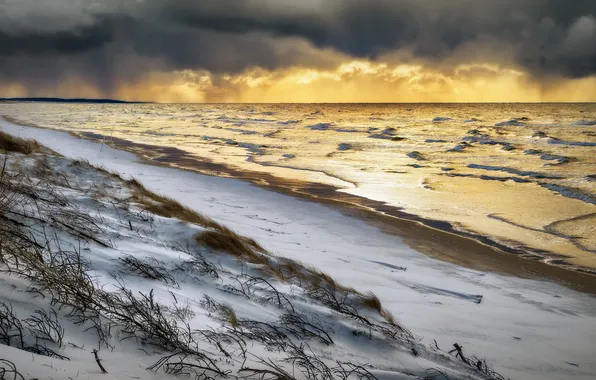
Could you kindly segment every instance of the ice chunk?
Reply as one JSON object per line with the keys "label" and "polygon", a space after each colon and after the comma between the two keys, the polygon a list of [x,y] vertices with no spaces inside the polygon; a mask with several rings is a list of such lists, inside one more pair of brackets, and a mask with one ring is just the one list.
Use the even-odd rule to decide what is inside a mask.
{"label": "ice chunk", "polygon": [[526,155],[537,155],[542,153],[542,151],[534,149],[527,149],[529,150],[524,150],[523,154],[524,153]]}
{"label": "ice chunk", "polygon": [[413,151],[407,154],[407,156],[411,158],[415,159],[419,161],[424,161],[425,159],[420,152],[416,151]]}
{"label": "ice chunk", "polygon": [[447,152],[461,152],[465,150],[463,149],[466,149],[468,145],[464,144],[459,144],[454,147],[448,150]]}
{"label": "ice chunk", "polygon": [[529,171],[525,171],[507,167],[495,166],[475,164],[468,164],[467,167],[474,169],[481,169],[489,171],[499,171],[526,177],[545,179],[560,179],[565,178],[560,176],[555,176],[537,172]]}
{"label": "ice chunk", "polygon": [[508,151],[515,150],[515,146],[512,144],[507,142],[505,143],[501,143],[502,147],[503,150]]}
{"label": "ice chunk", "polygon": [[596,120],[580,120],[576,122],[573,124],[580,126],[596,126]]}
{"label": "ice chunk", "polygon": [[332,123],[319,123],[306,127],[312,130],[318,130],[325,131],[329,129],[329,128],[335,124]]}
{"label": "ice chunk", "polygon": [[539,185],[552,191],[562,195],[562,196],[573,199],[577,199],[588,203],[596,205],[596,197],[583,191],[579,189],[565,186],[558,185],[550,183],[545,183],[541,182]]}
{"label": "ice chunk", "polygon": [[434,122],[439,122],[450,121],[454,119],[447,117],[436,117],[431,121]]}
{"label": "ice chunk", "polygon": [[568,163],[570,160],[570,158],[566,156],[554,155],[543,153],[540,158],[543,160],[552,161],[556,161],[560,164],[564,163]]}
{"label": "ice chunk", "polygon": [[548,144],[558,145],[579,146],[588,147],[592,147],[596,146],[596,142],[584,142],[568,141],[562,140],[555,138],[551,138],[548,140]]}
{"label": "ice chunk", "polygon": [[282,125],[296,124],[301,122],[301,120],[288,120],[286,121],[278,121],[277,124]]}
{"label": "ice chunk", "polygon": [[510,119],[510,120],[502,122],[497,123],[494,125],[498,127],[501,126],[525,126],[526,124],[519,120],[522,120],[520,119]]}

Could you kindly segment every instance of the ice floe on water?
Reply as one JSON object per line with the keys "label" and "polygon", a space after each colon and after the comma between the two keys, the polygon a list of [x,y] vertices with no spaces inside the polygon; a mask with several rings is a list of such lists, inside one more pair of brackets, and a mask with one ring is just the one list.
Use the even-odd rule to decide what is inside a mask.
{"label": "ice floe on water", "polygon": [[513,177],[509,176],[505,177],[501,177],[485,175],[482,175],[478,177],[483,180],[499,181],[502,182],[511,181],[519,183],[531,183],[532,181],[525,179],[517,177]]}
{"label": "ice floe on water", "polygon": [[482,144],[491,145],[495,145],[499,143],[499,142],[494,140],[490,135],[486,134],[475,134],[471,136],[466,136],[462,138],[462,141],[474,142]]}
{"label": "ice floe on water", "polygon": [[514,145],[511,143],[507,142],[503,142],[499,144],[502,145],[502,149],[506,151],[511,151],[516,149]]}
{"label": "ice floe on water", "polygon": [[329,128],[335,125],[334,123],[319,123],[312,125],[306,127],[312,130],[326,131],[330,129]]}
{"label": "ice floe on water", "polygon": [[277,124],[282,125],[286,125],[297,124],[301,122],[301,120],[297,120],[291,119],[293,120],[279,121],[278,120]]}
{"label": "ice floe on water", "polygon": [[367,137],[371,138],[378,139],[383,139],[396,141],[400,141],[404,139],[404,138],[396,135],[397,129],[392,127],[390,127],[385,129],[380,132],[375,132],[380,128],[369,128],[368,132],[374,132],[376,133],[372,133]]}
{"label": "ice floe on water", "polygon": [[259,124],[260,123],[273,123],[277,121],[274,119],[247,118],[229,117],[225,115],[221,115],[215,119],[219,122],[225,123],[229,123],[238,125],[242,125],[246,124],[255,123]]}
{"label": "ice floe on water", "polygon": [[535,155],[542,154],[542,152],[541,150],[533,149],[528,149],[523,151],[523,153],[526,155]]}
{"label": "ice floe on water", "polygon": [[553,161],[557,161],[558,164],[568,163],[571,159],[570,157],[557,155],[549,154],[545,153],[540,156],[541,160]]}
{"label": "ice floe on water", "polygon": [[452,118],[448,117],[436,117],[432,119],[432,122],[436,123],[441,122],[449,121],[453,120]]}
{"label": "ice floe on water", "polygon": [[580,126],[596,126],[596,120],[580,120],[576,122],[573,124]]}
{"label": "ice floe on water", "polygon": [[448,150],[447,152],[462,152],[470,145],[468,145],[465,143],[461,143],[459,144],[458,144],[454,147]]}
{"label": "ice floe on water", "polygon": [[353,128],[336,128],[335,130],[336,132],[347,133],[355,133],[360,132],[360,130]]}
{"label": "ice floe on water", "polygon": [[495,166],[474,164],[468,164],[467,167],[474,169],[480,169],[490,171],[499,171],[517,175],[522,176],[540,179],[560,179],[565,177],[555,175],[551,175],[543,173],[538,172],[521,170],[513,168],[499,166]]}
{"label": "ice floe on water", "polygon": [[580,141],[568,141],[562,140],[555,138],[551,138],[548,140],[548,144],[555,145],[579,146],[586,147],[596,147],[596,142]]}
{"label": "ice floe on water", "polygon": [[422,154],[420,152],[416,151],[413,151],[406,154],[406,155],[411,158],[415,159],[419,161],[424,161],[426,160]]}
{"label": "ice floe on water", "polygon": [[566,186],[559,185],[551,183],[539,183],[539,185],[550,190],[558,193],[568,198],[576,199],[592,204],[596,205],[596,196],[589,194],[582,190]]}
{"label": "ice floe on water", "polygon": [[246,135],[250,135],[259,134],[259,132],[251,130],[244,129],[238,128],[222,128],[225,130],[232,131],[230,132],[235,132]]}
{"label": "ice floe on water", "polygon": [[499,122],[495,124],[496,127],[507,126],[526,126],[526,122],[525,124],[521,119],[516,119],[518,118],[514,119],[511,119],[507,121],[505,121]]}

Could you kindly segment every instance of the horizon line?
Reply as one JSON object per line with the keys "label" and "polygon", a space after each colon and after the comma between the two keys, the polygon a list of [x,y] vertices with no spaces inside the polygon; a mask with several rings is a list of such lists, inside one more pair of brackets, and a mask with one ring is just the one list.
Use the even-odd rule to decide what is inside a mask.
{"label": "horizon line", "polygon": [[4,98],[0,97],[0,102],[6,102],[10,101],[17,102],[44,102],[67,103],[103,103],[126,104],[200,104],[215,105],[230,104],[234,105],[247,104],[268,104],[272,105],[281,104],[329,104],[333,105],[338,104],[399,104],[596,104],[596,101],[546,101],[545,102],[517,101],[463,101],[459,102],[455,101],[443,101],[397,102],[356,101],[352,102],[256,102],[175,102],[137,101],[133,101],[109,98],[88,98],[76,97],[72,98],[56,97],[18,97]]}

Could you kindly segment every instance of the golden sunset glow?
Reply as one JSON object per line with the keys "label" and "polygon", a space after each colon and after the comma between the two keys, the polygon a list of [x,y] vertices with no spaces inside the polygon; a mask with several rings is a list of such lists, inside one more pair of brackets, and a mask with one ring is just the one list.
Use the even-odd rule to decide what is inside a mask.
{"label": "golden sunset glow", "polygon": [[491,65],[460,65],[451,76],[419,66],[409,65],[391,65],[366,61],[352,61],[341,65],[334,70],[304,69],[300,68],[271,71],[252,69],[236,75],[214,76],[208,72],[180,71],[172,73],[152,73],[136,83],[124,84],[113,95],[124,100],[147,100],[162,102],[246,102],[253,103],[298,102],[303,103],[318,102],[545,102],[571,101],[575,102],[596,101],[596,76],[579,79],[552,79],[547,86],[530,78],[523,72]]}
{"label": "golden sunset glow", "polygon": [[[215,75],[207,71],[150,72],[133,82],[122,82],[109,94],[80,79],[72,78],[61,83],[58,87],[46,90],[42,88],[35,92],[35,96],[86,97],[112,97],[125,100],[180,103],[201,102],[240,102],[257,103],[296,102],[300,103],[321,102],[499,102],[587,102],[596,101],[596,76],[577,79],[549,78],[548,84],[534,80],[524,72],[488,64],[472,64],[460,65],[449,75],[418,65],[392,65],[361,60],[355,60],[340,65],[332,70],[297,68],[270,71],[261,69],[246,70],[239,74]],[[3,87],[4,96],[17,97],[31,95],[26,87],[18,83],[11,83]]]}
{"label": "golden sunset glow", "polygon": [[[150,101],[171,103],[216,102],[280,103],[289,102],[303,103],[320,102],[334,103],[349,102],[568,102],[596,102],[596,76],[578,79],[553,78],[548,85],[532,80],[524,72],[487,65],[462,65],[450,76],[418,66],[402,65],[393,66],[365,61],[354,61],[340,65],[334,70],[321,70],[300,68],[271,71],[252,69],[236,75],[217,76],[205,71],[154,72],[146,74],[137,81],[120,83],[113,93],[106,94],[85,81],[72,78],[49,90],[39,89],[34,96],[85,97],[89,98],[107,96],[130,101]],[[28,96],[32,93],[24,86],[18,83],[4,85],[4,95],[8,97]]]}

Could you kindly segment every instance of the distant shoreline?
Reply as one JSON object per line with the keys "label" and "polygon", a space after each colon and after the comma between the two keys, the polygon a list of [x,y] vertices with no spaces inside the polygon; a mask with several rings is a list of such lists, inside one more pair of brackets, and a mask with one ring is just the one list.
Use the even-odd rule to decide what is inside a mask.
{"label": "distant shoreline", "polygon": [[43,97],[26,97],[22,98],[0,98],[0,102],[38,102],[61,103],[70,103],[93,104],[145,104],[151,102],[133,102],[120,100],[110,99],[103,99],[81,98],[65,98]]}

